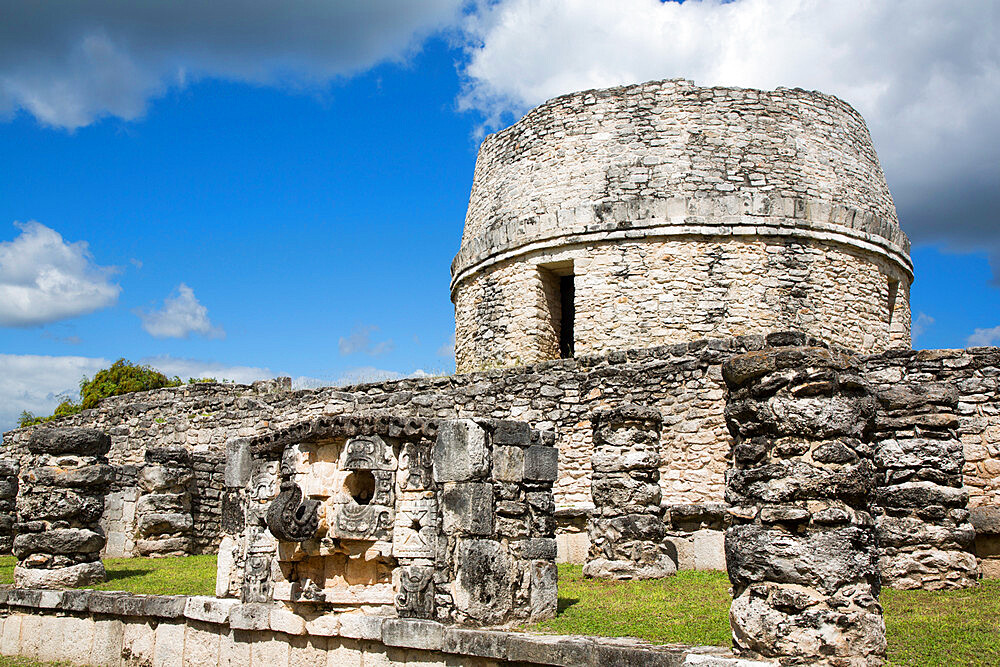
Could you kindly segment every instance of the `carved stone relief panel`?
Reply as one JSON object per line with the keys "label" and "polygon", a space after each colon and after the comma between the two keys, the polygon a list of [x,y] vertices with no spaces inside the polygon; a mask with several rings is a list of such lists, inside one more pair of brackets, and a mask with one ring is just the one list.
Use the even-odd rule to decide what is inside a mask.
{"label": "carved stone relief panel", "polygon": [[400,502],[393,531],[393,555],[400,558],[434,558],[436,549],[438,517],[436,500],[432,498],[404,498]]}
{"label": "carved stone relief panel", "polygon": [[397,478],[400,489],[421,491],[430,489],[433,483],[431,448],[428,444],[406,443],[401,448]]}
{"label": "carved stone relief panel", "polygon": [[396,459],[390,446],[379,436],[363,436],[347,440],[341,457],[340,468],[349,473],[344,477],[342,493],[332,500],[332,515],[328,535],[333,538],[373,541],[391,541],[395,510],[395,495]]}
{"label": "carved stone relief panel", "polygon": [[399,617],[433,618],[434,612],[434,587],[433,580],[434,568],[427,566],[409,566],[398,568],[398,592],[395,599],[395,605]]}

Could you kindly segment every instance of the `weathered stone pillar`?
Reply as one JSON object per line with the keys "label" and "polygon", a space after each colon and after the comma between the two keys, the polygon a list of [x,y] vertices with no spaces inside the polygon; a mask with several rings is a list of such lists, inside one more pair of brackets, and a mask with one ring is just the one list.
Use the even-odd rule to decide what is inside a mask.
{"label": "weathered stone pillar", "polygon": [[138,476],[138,484],[142,494],[136,503],[136,545],[141,556],[176,556],[190,553],[193,522],[191,503],[191,486],[194,476],[189,453],[183,446],[148,448],[145,454],[145,464]]}
{"label": "weathered stone pillar", "polygon": [[979,573],[974,549],[975,533],[967,506],[969,497],[963,486],[962,472],[965,464],[963,445],[958,436],[958,391],[948,383],[911,382],[891,385],[878,393],[881,409],[877,423],[876,464],[880,481],[875,506],[882,581],[886,586],[903,589],[949,589],[969,587],[976,583]]}
{"label": "weathered stone pillar", "polygon": [[8,460],[0,460],[0,554],[5,555],[11,553],[13,544],[13,526],[15,522],[16,498],[18,487],[18,474],[19,466],[16,461]]}
{"label": "weathered stone pillar", "polygon": [[115,474],[106,457],[111,445],[111,439],[101,430],[81,428],[38,428],[29,437],[27,448],[32,457],[31,462],[22,469],[20,491],[17,498],[17,519],[13,551],[18,560],[15,570],[15,584],[20,587],[75,587],[105,580],[106,574],[99,555],[106,542],[99,525],[104,508],[104,495]]}
{"label": "weathered stone pillar", "polygon": [[630,405],[592,413],[594,452],[592,458],[592,497],[595,506],[588,527],[591,545],[588,560],[583,570],[586,577],[624,579],[648,579],[665,577],[676,573],[676,563],[668,556],[665,544],[665,529],[659,482],[661,413],[655,409]]}
{"label": "weathered stone pillar", "polygon": [[777,348],[734,357],[722,367],[729,390],[726,411],[727,424],[734,437],[733,468],[728,472],[726,496],[734,522],[726,534],[726,558],[734,596],[730,616],[736,650],[780,660],[784,664],[815,664],[841,667],[882,664],[886,646],[884,621],[878,599],[880,587],[874,522],[870,513],[875,489],[872,434],[877,403],[853,359],[816,348]]}

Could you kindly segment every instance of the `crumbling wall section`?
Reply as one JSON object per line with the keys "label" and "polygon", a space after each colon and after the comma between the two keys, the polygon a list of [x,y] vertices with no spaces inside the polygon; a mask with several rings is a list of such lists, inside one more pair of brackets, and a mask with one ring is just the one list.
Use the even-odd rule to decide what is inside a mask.
{"label": "crumbling wall section", "polygon": [[[193,500],[198,548],[213,551],[218,540],[217,521],[222,512],[219,479],[225,439],[235,436],[254,437],[305,419],[383,409],[424,418],[448,419],[481,417],[524,420],[533,427],[555,432],[560,455],[560,473],[554,489],[557,507],[576,516],[576,538],[583,536],[585,520],[580,513],[591,505],[592,411],[632,403],[658,408],[662,415],[660,486],[668,505],[703,505],[723,502],[724,477],[732,439],[724,423],[725,391],[720,365],[731,356],[776,345],[817,345],[817,340],[798,334],[776,334],[701,341],[534,364],[524,367],[431,378],[417,378],[339,388],[291,391],[287,383],[271,382],[246,385],[193,385],[105,399],[97,408],[44,425],[4,433],[4,457],[20,462],[26,452],[25,443],[33,430],[55,426],[101,426],[113,438],[109,460],[117,468],[105,519],[109,556],[132,553],[127,536],[134,532],[135,474],[147,447],[183,444],[192,452],[198,483]],[[1000,348],[975,348],[955,351],[896,351],[864,359],[865,374],[877,388],[903,382],[947,382],[958,390],[958,433],[966,457],[962,480],[970,495],[969,507],[1000,506]],[[562,546],[567,553],[585,554],[587,546],[579,540]],[[701,533],[701,551],[719,542],[717,534]],[[682,538],[692,521],[680,520],[684,527],[667,527]],[[715,518],[703,528],[722,529]],[[694,510],[680,510],[678,517],[699,513]]]}

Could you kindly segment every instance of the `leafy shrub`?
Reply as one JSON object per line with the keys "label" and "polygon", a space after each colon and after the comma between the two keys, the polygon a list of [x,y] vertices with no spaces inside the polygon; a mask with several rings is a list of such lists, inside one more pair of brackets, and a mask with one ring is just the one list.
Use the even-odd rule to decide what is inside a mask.
{"label": "leafy shrub", "polygon": [[[119,359],[108,368],[97,372],[93,379],[83,378],[80,383],[80,403],[67,398],[58,405],[52,415],[47,417],[40,417],[26,410],[21,413],[18,420],[18,427],[24,427],[79,413],[80,411],[94,407],[102,398],[140,391],[144,391],[168,387],[180,386],[182,383],[179,377],[170,378],[147,365],[138,365],[124,359]],[[214,381],[214,379],[205,378],[196,380],[192,378],[191,383]]]}
{"label": "leafy shrub", "polygon": [[167,387],[178,386],[182,383],[178,377],[171,379],[147,365],[134,364],[124,359],[119,359],[108,368],[100,371],[91,379],[84,378],[80,385],[81,409],[88,409],[96,406],[101,399],[133,392],[151,390]]}

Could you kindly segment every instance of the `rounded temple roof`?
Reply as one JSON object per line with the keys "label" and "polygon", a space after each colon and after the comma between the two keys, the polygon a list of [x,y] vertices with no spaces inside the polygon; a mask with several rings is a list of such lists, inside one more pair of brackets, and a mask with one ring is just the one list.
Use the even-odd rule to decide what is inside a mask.
{"label": "rounded temple roof", "polygon": [[769,235],[811,237],[856,246],[881,254],[912,275],[908,239],[899,226],[895,208],[864,121],[854,109],[836,97],[797,89],[761,90],[699,87],[686,80],[671,80],[574,93],[545,102],[509,128],[487,137],[480,147],[460,251],[452,264],[452,289],[466,277],[495,262],[538,249],[617,238],[692,235]]}

